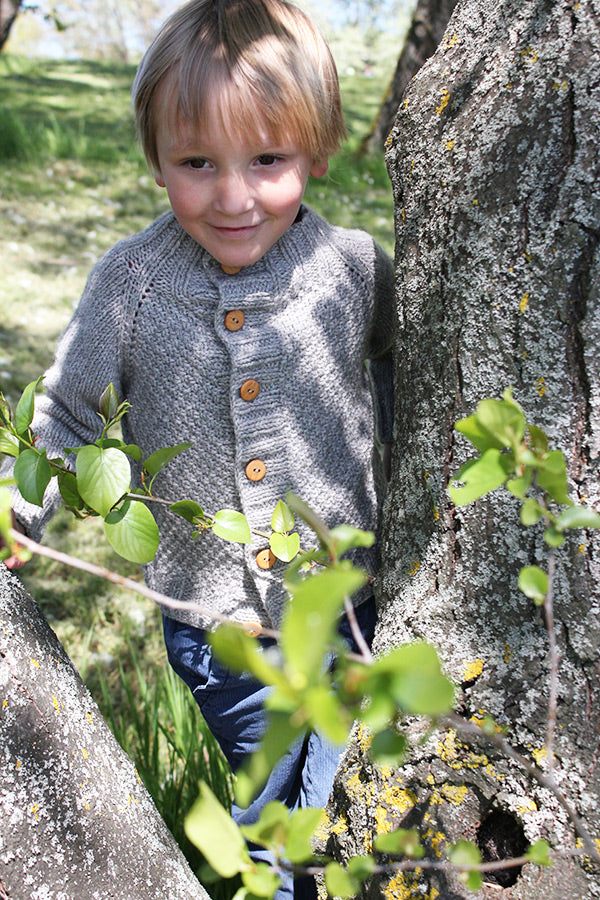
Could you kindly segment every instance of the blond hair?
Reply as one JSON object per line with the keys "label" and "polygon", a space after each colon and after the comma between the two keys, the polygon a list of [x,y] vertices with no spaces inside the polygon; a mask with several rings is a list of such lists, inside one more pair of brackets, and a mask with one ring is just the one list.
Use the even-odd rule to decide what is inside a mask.
{"label": "blond hair", "polygon": [[[137,130],[143,151],[151,168],[158,169],[156,142],[157,129],[155,96],[159,86],[168,80],[177,117],[206,128],[211,99],[225,98],[220,111],[224,126],[240,135],[255,135],[264,124],[275,141],[292,138],[315,160],[324,160],[337,151],[345,133],[336,67],[327,44],[307,15],[285,0],[191,0],[167,20],[148,49],[137,71],[132,91]],[[257,122],[257,111],[263,121]]]}

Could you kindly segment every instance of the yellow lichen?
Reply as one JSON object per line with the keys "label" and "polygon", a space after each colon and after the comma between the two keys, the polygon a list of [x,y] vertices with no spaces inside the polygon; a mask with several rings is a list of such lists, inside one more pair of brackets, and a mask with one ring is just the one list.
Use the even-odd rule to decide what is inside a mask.
{"label": "yellow lichen", "polygon": [[505,643],[504,646],[503,660],[507,665],[512,657],[512,651],[508,643]]}
{"label": "yellow lichen", "polygon": [[579,545],[578,549],[581,554],[585,555],[586,551],[586,543],[583,543]]}
{"label": "yellow lichen", "polygon": [[546,391],[545,379],[542,375],[542,377],[538,378],[536,382],[536,389],[539,397],[542,397]]}
{"label": "yellow lichen", "polygon": [[58,700],[55,695],[52,695],[52,701],[56,712],[59,713],[60,711],[60,704]]}
{"label": "yellow lichen", "polygon": [[528,292],[525,292],[522,297],[520,301],[519,308],[521,313],[524,313],[528,305],[529,301],[529,296],[530,296]]}
{"label": "yellow lichen", "polygon": [[419,560],[411,559],[411,565],[408,571],[409,576],[410,575],[415,575],[419,569],[421,564]]}
{"label": "yellow lichen", "polygon": [[455,45],[459,40],[458,34],[454,33],[451,38],[449,35],[444,42],[444,49],[449,49]]}
{"label": "yellow lichen", "polygon": [[531,750],[531,754],[534,760],[538,766],[541,766],[543,762],[547,757],[547,751],[545,747],[540,748],[534,748]]}
{"label": "yellow lichen", "polygon": [[418,877],[417,873],[405,872],[399,872],[390,880],[383,891],[383,895],[386,900],[436,900],[439,896],[439,892],[435,887],[431,887],[425,894],[422,889],[422,885]]}
{"label": "yellow lichen", "polygon": [[463,660],[463,681],[468,682],[473,681],[481,675],[484,667],[484,660],[480,659],[476,659],[472,661]]}
{"label": "yellow lichen", "polygon": [[445,146],[447,150],[452,150],[454,146],[455,142],[455,139],[450,139],[452,140],[448,140],[445,144]]}
{"label": "yellow lichen", "polygon": [[450,100],[450,93],[445,87],[442,92],[442,96],[439,104],[436,108],[436,112],[439,116],[448,104]]}

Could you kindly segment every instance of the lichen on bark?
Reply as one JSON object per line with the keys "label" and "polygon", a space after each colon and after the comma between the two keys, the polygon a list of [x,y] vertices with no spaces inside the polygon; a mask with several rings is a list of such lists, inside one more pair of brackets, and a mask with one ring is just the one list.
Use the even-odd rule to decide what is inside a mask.
{"label": "lichen on bark", "polygon": [[[401,104],[389,144],[387,159],[395,196],[398,333],[396,347],[397,406],[394,469],[384,520],[384,559],[379,585],[381,615],[374,649],[381,654],[400,643],[424,637],[438,648],[447,672],[457,684],[459,709],[469,718],[489,713],[507,728],[511,742],[543,766],[548,686],[547,636],[542,613],[517,589],[518,568],[548,558],[540,529],[522,529],[515,499],[497,493],[460,510],[453,508],[447,492],[448,479],[469,456],[468,444],[452,428],[486,396],[498,397],[510,385],[531,422],[540,426],[566,455],[573,497],[600,508],[600,315],[598,297],[600,198],[597,187],[600,167],[600,14],[593,0],[461,0],[437,51],[413,80]],[[341,859],[362,852],[381,828],[418,824],[433,856],[461,835],[484,844],[496,823],[499,844],[510,815],[514,841],[505,841],[505,851],[515,850],[523,834],[528,842],[544,836],[555,846],[573,847],[574,833],[556,799],[493,749],[463,746],[457,737],[439,732],[415,745],[409,758],[396,769],[382,772],[371,764],[356,736],[348,750],[329,812],[333,831],[328,847]],[[600,540],[592,533],[576,532],[558,553],[555,608],[560,664],[556,775],[593,834],[600,837],[599,706]],[[505,895],[514,898],[600,897],[599,870],[566,859],[546,871],[527,865]],[[454,898],[468,895],[457,879],[432,878],[369,884],[365,896]],[[380,798],[401,790],[417,798],[409,811],[388,803],[386,817],[379,810]],[[449,801],[448,786],[467,788],[458,805]],[[352,784],[371,784],[369,797],[352,795]]]}

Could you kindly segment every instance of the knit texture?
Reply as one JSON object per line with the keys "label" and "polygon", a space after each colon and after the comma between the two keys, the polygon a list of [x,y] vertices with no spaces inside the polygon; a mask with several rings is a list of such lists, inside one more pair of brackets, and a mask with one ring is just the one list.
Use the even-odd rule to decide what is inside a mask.
{"label": "knit texture", "polygon": [[[393,275],[391,261],[366,233],[334,227],[303,206],[298,220],[259,262],[228,276],[205,250],[183,231],[171,213],[164,214],[146,230],[117,244],[93,269],[79,305],[58,346],[55,361],[45,378],[46,394],[38,398],[33,427],[50,456],[63,455],[64,448],[94,441],[99,435],[98,398],[109,383],[133,405],[123,422],[123,440],[140,445],[145,456],[162,447],[190,440],[194,446],[169,464],[155,481],[155,494],[172,502],[186,498],[197,500],[209,514],[226,507],[243,511],[253,529],[268,531],[274,506],[290,490],[302,497],[331,526],[344,523],[376,531],[382,486],[373,471],[375,421],[384,440],[391,440],[392,396]],[[224,542],[209,532],[193,542],[191,526],[162,505],[152,505],[162,540],[155,560],[145,568],[147,584],[168,595],[240,621],[279,626],[285,602],[280,561],[267,571],[257,567],[256,553],[268,544],[263,537],[246,546]],[[57,502],[56,491],[49,487],[43,511],[17,498],[14,510],[28,532],[38,539]],[[167,614],[202,628],[210,624],[210,617],[191,609]],[[255,457],[265,462],[267,475],[259,482],[248,481],[244,467]],[[243,310],[245,322],[239,331],[227,331],[224,318],[230,310]],[[240,398],[240,387],[248,378],[258,382],[261,390],[251,403]],[[356,562],[375,572],[376,548],[355,553]],[[298,524],[303,548],[314,546],[316,538],[302,522]],[[370,378],[365,359],[376,359]]]}

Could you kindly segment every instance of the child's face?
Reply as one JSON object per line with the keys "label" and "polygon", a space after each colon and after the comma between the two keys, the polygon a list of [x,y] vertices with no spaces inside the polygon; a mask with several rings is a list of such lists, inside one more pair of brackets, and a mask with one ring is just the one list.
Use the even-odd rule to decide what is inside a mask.
{"label": "child's face", "polygon": [[[219,115],[213,110],[210,130],[201,130],[168,114],[158,117],[157,146],[159,169],[155,174],[157,183],[166,188],[174,214],[185,231],[219,261],[225,270],[233,273],[261,258],[292,224],[297,216],[309,174],[319,177],[327,172],[327,162],[314,162],[292,139],[274,143],[266,130],[259,130],[259,136],[240,138],[228,133]],[[169,108],[173,104],[164,104],[161,111]]]}

